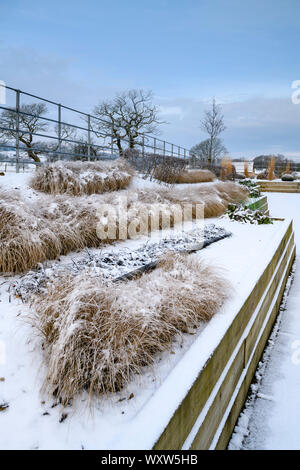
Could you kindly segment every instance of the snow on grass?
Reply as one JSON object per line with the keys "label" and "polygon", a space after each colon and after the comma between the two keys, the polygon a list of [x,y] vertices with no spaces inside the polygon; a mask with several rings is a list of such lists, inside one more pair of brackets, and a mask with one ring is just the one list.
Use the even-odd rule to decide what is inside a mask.
{"label": "snow on grass", "polygon": [[84,390],[88,390],[92,404],[96,396],[122,390],[131,380],[134,374],[142,374],[145,366],[157,364],[158,353],[171,349],[174,339],[184,333],[192,333],[201,323],[209,320],[221,306],[228,296],[229,286],[225,279],[220,276],[214,267],[206,265],[191,255],[177,254],[169,254],[162,259],[155,270],[136,279],[118,283],[104,282],[101,276],[94,278],[86,274],[75,276],[68,275],[47,286],[47,294],[36,296],[32,307],[35,313],[31,318],[38,335],[40,333],[47,369],[44,388],[54,394],[66,404]]}
{"label": "snow on grass", "polygon": [[[98,211],[105,205],[109,205],[115,209],[116,215],[116,239],[120,230],[121,215],[125,213],[127,217],[125,229],[129,238],[152,230],[153,213],[156,217],[157,228],[172,227],[176,222],[178,207],[184,210],[186,204],[190,204],[191,210],[188,214],[189,219],[195,219],[198,215],[197,206],[204,203],[204,217],[214,217],[223,213],[229,203],[242,201],[246,196],[245,191],[238,185],[228,182],[224,183],[219,182],[209,187],[190,187],[185,190],[161,189],[154,192],[150,189],[140,190],[126,190],[113,192],[100,195],[94,194],[90,196],[85,195],[76,197],[65,195],[49,195],[43,194],[32,197],[22,190],[1,190],[0,195],[0,272],[23,272],[33,268],[48,259],[55,259],[70,252],[88,247],[95,247],[114,242],[115,237],[100,239],[99,233],[107,234],[108,223],[106,217],[99,218]],[[131,230],[133,226],[138,228],[131,235]],[[122,198],[123,204],[118,204]]]}
{"label": "snow on grass", "polygon": [[84,161],[70,162],[60,161],[53,163],[44,165],[36,170],[30,181],[30,185],[33,189],[52,194],[68,194],[77,196],[84,194],[100,194],[106,192],[119,190],[128,187],[131,181],[134,171],[125,160],[120,159],[110,162],[82,162]]}
{"label": "snow on grass", "polygon": [[36,270],[30,271],[15,282],[12,288],[13,292],[25,301],[29,299],[33,294],[46,293],[47,283],[56,281],[60,277],[68,274],[72,276],[86,274],[91,277],[100,276],[104,279],[112,280],[153,262],[157,262],[162,257],[169,252],[180,252],[212,242],[218,238],[228,236],[231,234],[223,228],[214,224],[209,224],[202,228],[197,226],[186,232],[176,233],[168,232],[164,238],[154,239],[148,240],[134,248],[123,247],[118,248],[114,247],[90,250],[86,249],[78,254],[67,257],[67,261],[55,261],[42,263]]}
{"label": "snow on grass", "polygon": [[[233,232],[233,236],[208,247],[193,257],[220,268],[234,288],[234,294],[221,311],[192,335],[185,335],[184,341],[174,342],[171,352],[162,353],[154,370],[146,367],[143,375],[136,378],[123,390],[105,399],[95,400],[93,415],[88,411],[88,397],[84,392],[76,405],[63,407],[53,398],[46,398],[40,395],[41,382],[46,372],[44,368],[40,368],[41,354],[34,342],[27,342],[31,337],[30,328],[25,322],[29,308],[8,292],[9,286],[20,277],[2,279],[8,283],[0,285],[1,313],[0,341],[5,343],[7,351],[5,364],[0,366],[0,377],[4,377],[6,381],[0,383],[0,397],[10,405],[8,409],[0,413],[0,419],[5,431],[1,440],[0,448],[79,449],[83,447],[87,449],[138,448],[151,448],[185,395],[233,319],[270,257],[288,223],[277,222],[269,226],[257,226],[222,220],[222,226]],[[129,240],[120,243],[120,247],[131,249],[141,245],[145,241],[137,240]],[[60,422],[63,413],[67,413],[67,418]],[[212,220],[219,224],[221,220]]]}

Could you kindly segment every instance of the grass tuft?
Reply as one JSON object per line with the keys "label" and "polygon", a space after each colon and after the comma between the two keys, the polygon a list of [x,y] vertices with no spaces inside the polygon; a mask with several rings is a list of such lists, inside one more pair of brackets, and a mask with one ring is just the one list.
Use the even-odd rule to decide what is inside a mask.
{"label": "grass tuft", "polygon": [[[136,232],[144,233],[150,231],[151,218],[150,214],[153,208],[158,212],[158,229],[168,228],[168,221],[173,226],[175,218],[176,205],[182,207],[187,203],[192,203],[192,212],[189,218],[196,218],[196,204],[204,203],[204,214],[206,218],[219,216],[225,212],[229,203],[238,203],[244,201],[247,197],[248,192],[240,185],[230,182],[217,182],[210,185],[172,189],[162,188],[154,191],[150,189],[137,191],[127,190],[98,195],[71,197],[64,195],[41,195],[36,199],[24,201],[16,191],[8,191],[0,193],[0,272],[23,272],[36,267],[38,263],[57,258],[72,251],[80,250],[86,247],[97,247],[115,241],[111,239],[101,239],[97,234],[97,225],[105,229],[105,221],[100,223],[97,212],[102,203],[111,204],[116,206],[120,195],[126,196],[126,205],[124,209],[127,213],[128,238],[136,237]],[[143,216],[145,210],[148,215],[148,220],[144,221]],[[129,231],[133,225],[137,226],[137,231]],[[118,223],[117,234],[118,239]]]}
{"label": "grass tuft", "polygon": [[56,194],[67,194],[77,196],[85,194],[101,194],[107,192],[120,190],[128,187],[131,181],[134,171],[125,160],[119,159],[113,162],[66,162],[60,161],[43,166],[38,168],[31,180],[30,184],[33,189],[47,193]]}
{"label": "grass tuft", "polygon": [[185,184],[211,182],[215,180],[216,179],[216,175],[212,172],[209,170],[204,170],[197,170],[183,171],[177,176],[176,183],[179,184]]}
{"label": "grass tuft", "polygon": [[145,366],[153,365],[157,358],[157,354],[170,349],[173,342],[178,336],[189,332],[211,318],[222,305],[228,295],[229,285],[213,268],[206,265],[194,255],[186,256],[172,254],[162,261],[157,269],[134,280],[120,283],[105,283],[99,278],[92,278],[87,275],[74,277],[66,277],[49,286],[49,294],[35,298],[33,305],[35,312],[32,318],[33,324],[41,336],[48,372],[44,384],[43,389],[56,394],[65,404],[83,390],[87,390],[91,396],[119,391],[129,383],[134,374],[141,374]]}

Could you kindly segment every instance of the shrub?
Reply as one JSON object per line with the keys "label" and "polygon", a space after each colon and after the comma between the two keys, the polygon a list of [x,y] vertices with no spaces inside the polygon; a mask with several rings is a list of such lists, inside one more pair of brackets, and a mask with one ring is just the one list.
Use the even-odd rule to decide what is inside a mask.
{"label": "shrub", "polygon": [[266,170],[258,174],[257,175],[257,179],[261,180],[265,180],[268,179],[268,170]]}
{"label": "shrub", "polygon": [[282,178],[281,176],[282,181],[294,181],[295,179],[293,175],[289,173],[286,173],[282,174]]}
{"label": "shrub", "polygon": [[228,208],[226,213],[231,220],[247,223],[260,225],[263,224],[272,224],[273,222],[271,218],[258,210],[252,210],[241,205],[233,204],[228,204]]}
{"label": "shrub", "polygon": [[259,198],[261,195],[260,186],[248,179],[246,179],[238,183],[247,188],[249,192],[249,197],[254,198]]}

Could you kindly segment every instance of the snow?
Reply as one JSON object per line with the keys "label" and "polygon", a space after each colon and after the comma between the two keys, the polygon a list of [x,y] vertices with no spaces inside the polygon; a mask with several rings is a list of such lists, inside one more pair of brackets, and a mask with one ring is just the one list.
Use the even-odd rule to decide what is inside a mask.
{"label": "snow", "polygon": [[97,276],[101,275],[107,279],[115,279],[131,272],[153,262],[157,262],[163,255],[169,252],[179,252],[189,250],[203,246],[203,243],[209,243],[220,237],[230,236],[231,233],[214,224],[207,224],[204,228],[197,226],[186,232],[179,233],[171,231],[166,238],[161,238],[157,240],[149,240],[135,248],[129,249],[126,245],[123,249],[118,243],[115,247],[110,246],[106,248],[94,249],[86,249],[82,252],[63,257],[63,260],[42,262],[37,269],[30,271],[14,281],[12,285],[12,290],[14,294],[19,296],[26,301],[34,293],[46,292],[47,283],[56,279],[67,272],[73,275],[78,275],[88,271],[88,276]]}
{"label": "snow", "polygon": [[[229,230],[233,235],[193,255],[217,266],[231,282],[232,290],[231,298],[208,324],[203,324],[195,335],[185,335],[183,343],[175,343],[172,352],[161,355],[153,369],[147,368],[142,376],[136,377],[126,389],[116,394],[94,401],[93,409],[88,408],[88,397],[83,393],[78,405],[63,407],[52,397],[42,395],[39,388],[46,370],[41,365],[42,352],[36,346],[30,325],[27,321],[28,304],[13,295],[13,285],[20,281],[20,276],[0,278],[0,404],[9,404],[8,408],[0,412],[1,435],[0,449],[144,449],[151,448],[167,424],[237,313],[273,254],[290,220],[262,226],[239,223],[223,218],[208,221]],[[5,180],[7,187],[17,187],[27,191],[27,175],[20,174]],[[115,250],[124,249],[137,250],[146,240],[126,240],[115,246]],[[69,262],[75,254],[70,254],[61,261]],[[286,213],[279,206],[278,216]],[[262,394],[270,396],[274,394],[261,390]],[[141,185],[141,180],[135,180],[134,184]],[[68,415],[62,422],[63,414]]]}
{"label": "snow", "polygon": [[[294,268],[295,272],[291,279],[292,285],[287,287],[289,294],[284,300],[281,312],[274,328],[267,348],[256,373],[256,381],[252,386],[251,393],[245,408],[242,412],[229,445],[229,449],[300,450],[300,397],[299,393],[300,387],[300,326],[299,315],[300,293],[300,281],[299,262],[299,255],[297,255]],[[300,243],[300,219],[299,210],[300,194],[268,193],[269,208],[273,216],[279,216],[286,215],[294,218],[296,245]]]}

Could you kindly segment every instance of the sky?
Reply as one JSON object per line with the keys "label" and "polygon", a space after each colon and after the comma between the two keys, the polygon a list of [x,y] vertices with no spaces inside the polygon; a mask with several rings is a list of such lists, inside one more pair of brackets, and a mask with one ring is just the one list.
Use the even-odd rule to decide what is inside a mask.
{"label": "sky", "polygon": [[168,123],[161,126],[159,137],[189,148],[207,137],[200,127],[200,122],[213,97],[222,105],[226,128],[222,136],[230,156],[252,158],[260,154],[281,153],[300,161],[300,105],[292,103],[292,83],[300,78],[300,0],[84,0],[46,0],[0,0],[1,27],[0,32],[0,79],[10,86],[89,112],[101,101],[112,98],[116,92],[135,88],[153,91],[155,104],[159,106],[161,118]]}

